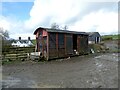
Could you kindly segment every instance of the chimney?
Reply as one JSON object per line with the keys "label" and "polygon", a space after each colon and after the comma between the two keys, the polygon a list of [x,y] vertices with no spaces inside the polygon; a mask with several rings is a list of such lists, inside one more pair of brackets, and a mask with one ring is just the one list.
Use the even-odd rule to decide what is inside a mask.
{"label": "chimney", "polygon": [[30,41],[30,37],[28,37],[29,42]]}
{"label": "chimney", "polygon": [[19,42],[21,39],[21,37],[19,37]]}

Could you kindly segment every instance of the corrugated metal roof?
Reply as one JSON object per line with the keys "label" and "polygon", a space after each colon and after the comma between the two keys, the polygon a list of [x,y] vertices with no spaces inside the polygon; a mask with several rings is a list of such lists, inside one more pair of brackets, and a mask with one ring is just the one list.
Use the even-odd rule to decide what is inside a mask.
{"label": "corrugated metal roof", "polygon": [[69,33],[76,34],[80,34],[89,35],[85,32],[79,32],[75,31],[63,30],[58,29],[46,28],[45,28],[40,27],[36,29],[34,33],[35,34],[36,34],[38,30],[43,29],[47,31],[48,32],[63,33]]}
{"label": "corrugated metal roof", "polygon": [[85,32],[90,35],[88,36],[92,36],[92,35],[97,33],[100,34],[97,32]]}

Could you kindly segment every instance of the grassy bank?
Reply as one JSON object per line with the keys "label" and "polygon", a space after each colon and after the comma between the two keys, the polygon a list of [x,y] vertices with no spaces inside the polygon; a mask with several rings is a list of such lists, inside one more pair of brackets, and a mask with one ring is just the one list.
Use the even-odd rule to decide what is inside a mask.
{"label": "grassy bank", "polygon": [[116,35],[103,35],[102,38],[103,41],[108,40],[116,40],[120,39],[120,34]]}

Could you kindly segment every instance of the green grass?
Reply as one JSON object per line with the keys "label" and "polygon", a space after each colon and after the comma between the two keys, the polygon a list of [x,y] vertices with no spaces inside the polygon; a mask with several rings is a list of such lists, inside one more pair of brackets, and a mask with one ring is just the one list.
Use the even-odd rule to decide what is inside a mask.
{"label": "green grass", "polygon": [[91,44],[90,43],[89,48],[93,49],[95,53],[100,52],[101,52],[105,51],[106,47],[104,45],[96,44]]}
{"label": "green grass", "polygon": [[102,40],[116,40],[120,39],[120,34],[116,35],[106,35],[102,36]]}
{"label": "green grass", "polygon": [[18,64],[22,62],[21,60],[13,60],[9,61],[5,59],[6,60],[2,60],[2,65],[11,64]]}
{"label": "green grass", "polygon": [[35,46],[36,44],[36,40],[34,39],[33,38],[32,42]]}
{"label": "green grass", "polygon": [[120,49],[111,49],[113,50],[109,50],[109,53],[120,53]]}

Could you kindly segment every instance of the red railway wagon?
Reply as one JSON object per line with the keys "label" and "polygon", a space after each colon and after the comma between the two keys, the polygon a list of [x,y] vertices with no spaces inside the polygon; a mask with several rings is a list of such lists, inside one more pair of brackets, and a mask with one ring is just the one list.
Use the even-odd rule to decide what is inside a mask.
{"label": "red railway wagon", "polygon": [[41,57],[45,57],[46,59],[47,60],[57,58],[72,56],[77,54],[78,55],[84,54],[88,54],[88,34],[84,32],[79,32],[64,30],[55,29],[45,28],[40,27],[38,28],[34,31],[34,35],[36,35],[36,50],[37,52],[41,52]]}

